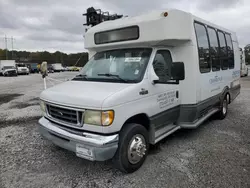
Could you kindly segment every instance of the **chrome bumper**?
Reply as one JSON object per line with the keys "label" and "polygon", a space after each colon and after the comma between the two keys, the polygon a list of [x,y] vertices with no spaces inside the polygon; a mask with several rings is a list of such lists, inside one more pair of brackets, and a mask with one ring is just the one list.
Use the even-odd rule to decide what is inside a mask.
{"label": "chrome bumper", "polygon": [[57,125],[42,117],[39,121],[39,131],[42,136],[51,141],[55,144],[61,147],[71,151],[75,152],[77,156],[83,158],[94,161],[104,161],[112,158],[114,155],[118,147],[118,134],[113,135],[109,136],[104,136],[96,134],[92,134],[83,132],[82,136],[75,134],[69,132],[58,127]]}

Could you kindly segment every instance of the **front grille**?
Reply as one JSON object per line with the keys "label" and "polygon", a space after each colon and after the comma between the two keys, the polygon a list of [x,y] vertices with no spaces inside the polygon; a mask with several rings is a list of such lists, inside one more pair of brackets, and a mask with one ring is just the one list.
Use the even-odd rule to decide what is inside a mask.
{"label": "front grille", "polygon": [[48,104],[47,105],[47,111],[49,116],[53,118],[53,119],[63,123],[66,123],[72,126],[76,126],[78,127],[82,125],[82,114],[83,112],[66,108],[64,107],[60,107]]}
{"label": "front grille", "polygon": [[26,71],[26,69],[21,69],[22,71]]}

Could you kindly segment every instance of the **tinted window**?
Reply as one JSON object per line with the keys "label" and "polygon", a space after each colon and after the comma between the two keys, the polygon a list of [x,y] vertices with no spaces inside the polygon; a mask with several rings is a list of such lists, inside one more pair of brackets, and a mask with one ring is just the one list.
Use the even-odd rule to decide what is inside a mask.
{"label": "tinted window", "polygon": [[158,51],[157,52],[155,58],[153,62],[153,67],[156,74],[159,78],[159,82],[162,83],[166,82],[170,79],[170,75],[172,60],[170,52],[166,50],[160,50]]}
{"label": "tinted window", "polygon": [[208,42],[207,33],[205,26],[197,23],[195,23],[195,27],[197,40],[198,47],[199,61],[200,72],[203,73],[210,72],[211,68],[209,54],[209,46]]}
{"label": "tinted window", "polygon": [[219,50],[218,40],[217,35],[215,29],[209,28],[208,27],[208,31],[210,43],[210,54],[212,62],[212,70],[215,71],[219,71],[220,69],[220,61],[218,56]]}
{"label": "tinted window", "polygon": [[219,31],[218,30],[218,34],[220,46],[220,55],[221,69],[224,70],[228,69],[229,65],[228,64],[227,49],[225,38],[225,37],[224,33],[223,33]]}
{"label": "tinted window", "polygon": [[230,69],[233,69],[234,67],[234,54],[232,40],[230,35],[229,34],[225,34],[226,38],[227,45],[228,57],[228,64]]}
{"label": "tinted window", "polygon": [[113,30],[96,33],[94,37],[95,41],[95,44],[102,44],[116,42],[132,40],[135,40],[139,38],[139,27],[137,26],[134,26],[130,27]]}

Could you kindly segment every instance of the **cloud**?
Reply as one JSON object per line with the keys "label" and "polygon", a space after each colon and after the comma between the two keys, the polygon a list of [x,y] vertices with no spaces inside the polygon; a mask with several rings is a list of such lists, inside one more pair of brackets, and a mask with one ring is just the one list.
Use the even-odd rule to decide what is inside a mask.
{"label": "cloud", "polygon": [[[250,43],[250,38],[249,34],[250,26],[250,17],[248,16],[250,11],[250,0],[180,0],[178,1],[168,0],[94,0],[90,1],[86,0],[62,0],[58,1],[46,0],[39,1],[31,0],[0,0],[0,37],[7,36],[14,36],[16,40],[14,44],[15,49],[36,51],[37,50],[48,50],[53,51],[60,50],[68,53],[85,51],[83,38],[85,18],[82,15],[88,7],[100,8],[104,11],[108,11],[111,13],[115,13],[132,16],[159,9],[177,8],[186,11],[191,12],[199,17],[237,32],[238,37],[241,45],[245,45]],[[0,48],[4,48],[4,43],[0,41]]]}
{"label": "cloud", "polygon": [[199,0],[195,1],[197,2],[197,8],[207,12],[212,11],[214,11],[220,9],[226,9],[234,7],[242,3],[244,1],[240,0]]}

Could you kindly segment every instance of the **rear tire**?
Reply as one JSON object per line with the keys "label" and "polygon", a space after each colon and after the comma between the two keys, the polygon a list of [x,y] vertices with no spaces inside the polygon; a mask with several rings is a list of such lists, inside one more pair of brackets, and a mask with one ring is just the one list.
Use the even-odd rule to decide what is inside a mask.
{"label": "rear tire", "polygon": [[229,103],[228,98],[229,100],[228,94],[226,94],[220,104],[220,109],[218,113],[218,118],[221,120],[225,119],[226,115],[227,117],[228,109],[228,105]]}
{"label": "rear tire", "polygon": [[115,167],[119,169],[121,171],[127,173],[131,173],[137,170],[141,167],[145,160],[147,156],[149,147],[149,139],[148,132],[145,127],[139,124],[135,124],[133,123],[131,124],[125,124],[123,129],[121,131],[119,138],[118,148],[114,157],[113,160]]}

